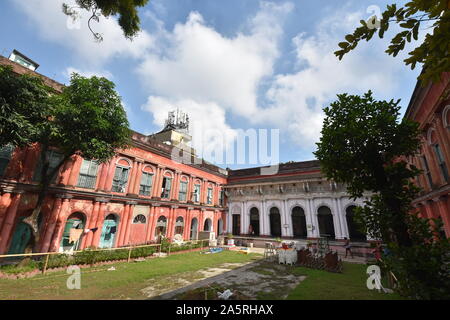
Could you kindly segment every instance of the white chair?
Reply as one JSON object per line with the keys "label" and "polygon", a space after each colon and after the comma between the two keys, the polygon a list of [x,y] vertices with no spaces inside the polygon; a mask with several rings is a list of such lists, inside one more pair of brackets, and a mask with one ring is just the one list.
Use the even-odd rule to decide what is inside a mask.
{"label": "white chair", "polygon": [[278,260],[279,264],[285,264],[286,262],[286,253],[284,249],[280,249],[276,250],[278,251]]}
{"label": "white chair", "polygon": [[292,250],[285,250],[285,263],[290,265],[294,265],[297,261],[297,254],[296,250],[290,249]]}

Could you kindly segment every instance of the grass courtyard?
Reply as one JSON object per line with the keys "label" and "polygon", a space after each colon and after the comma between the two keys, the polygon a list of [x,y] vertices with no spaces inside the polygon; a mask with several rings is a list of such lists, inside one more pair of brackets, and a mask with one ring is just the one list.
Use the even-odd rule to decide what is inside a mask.
{"label": "grass courtyard", "polygon": [[[207,287],[220,283],[225,287],[244,292],[251,287],[255,290],[257,284],[263,288],[252,296],[248,294],[242,296],[258,299],[364,299],[401,299],[397,294],[382,294],[366,289],[365,265],[344,263],[344,273],[338,274],[298,267],[285,266],[262,260],[261,255],[253,253],[248,255],[231,251],[226,251],[216,254],[202,254],[195,252],[178,254],[163,258],[150,259],[140,262],[126,263],[122,262],[91,268],[83,268],[81,272],[81,290],[68,290],[66,284],[69,275],[64,272],[51,272],[44,276],[40,274],[28,279],[0,279],[0,300],[17,299],[139,299],[162,298],[167,297],[168,292],[175,292],[189,288],[201,290],[203,285]],[[175,298],[183,298],[186,294],[179,291]],[[114,265],[115,271],[107,271]]]}

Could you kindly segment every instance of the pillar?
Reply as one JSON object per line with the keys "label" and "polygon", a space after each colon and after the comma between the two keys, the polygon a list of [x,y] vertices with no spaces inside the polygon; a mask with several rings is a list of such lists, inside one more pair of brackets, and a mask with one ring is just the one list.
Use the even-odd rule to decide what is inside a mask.
{"label": "pillar", "polygon": [[152,229],[154,229],[154,214],[155,208],[152,204],[149,209],[150,209],[149,212],[147,222],[146,241],[147,243],[151,241],[152,239]]}
{"label": "pillar", "polygon": [[53,252],[54,252],[58,251],[59,247],[59,242],[60,244],[62,234],[64,230],[65,223],[70,204],[71,198],[73,197],[69,196],[63,196],[62,204],[60,209],[58,215],[54,230],[52,235],[52,239],[48,248],[48,251]]}
{"label": "pillar", "polygon": [[122,211],[120,222],[118,235],[116,245],[118,247],[123,246],[124,240],[123,242],[125,235],[126,231],[126,227],[129,215],[130,209],[129,211],[130,206],[127,204],[125,204]]}
{"label": "pillar", "polygon": [[100,204],[95,226],[98,229],[94,232],[93,237],[90,246],[95,247],[99,247],[99,244],[103,226],[103,223],[105,218],[106,206],[108,202],[108,200],[104,199],[96,199],[96,201],[100,202]]}
{"label": "pillar", "polygon": [[6,192],[2,194],[0,198],[0,230],[1,230],[4,218],[5,218],[7,210],[11,203],[12,198],[12,194],[11,191],[4,191]]}
{"label": "pillar", "polygon": [[[95,228],[98,217],[99,210],[100,206],[100,202],[94,200],[93,207],[90,217],[89,221],[89,225],[86,227],[89,229]],[[83,249],[92,245],[92,241],[94,232],[90,231],[86,235],[83,240],[81,248]]]}
{"label": "pillar", "polygon": [[125,234],[122,245],[127,246],[130,244],[130,240],[131,226],[134,208],[137,203],[136,201],[129,201],[125,203],[129,206],[127,220],[122,222],[126,224],[125,225],[126,229]]}
{"label": "pillar", "polygon": [[78,178],[83,159],[82,158],[82,157],[76,155],[75,158],[67,162],[73,162],[70,164],[72,164],[71,168],[70,173],[68,176],[67,182],[67,186],[71,187],[76,186],[78,182]]}

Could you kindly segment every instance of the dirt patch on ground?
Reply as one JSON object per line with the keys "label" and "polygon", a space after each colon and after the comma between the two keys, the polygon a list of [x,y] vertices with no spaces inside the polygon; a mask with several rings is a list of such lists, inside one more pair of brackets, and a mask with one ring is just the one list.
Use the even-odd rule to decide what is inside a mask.
{"label": "dirt patch on ground", "polygon": [[226,263],[214,268],[209,268],[168,277],[163,277],[153,280],[153,284],[143,289],[142,292],[147,298],[154,299],[186,299],[186,297],[193,298],[191,293],[205,292],[216,288],[225,289],[229,289],[237,296],[247,297],[245,299],[283,299],[287,297],[288,293],[307,277],[295,272],[295,267],[284,265],[279,265],[274,262],[260,260],[256,262],[250,262],[241,264],[237,263]]}

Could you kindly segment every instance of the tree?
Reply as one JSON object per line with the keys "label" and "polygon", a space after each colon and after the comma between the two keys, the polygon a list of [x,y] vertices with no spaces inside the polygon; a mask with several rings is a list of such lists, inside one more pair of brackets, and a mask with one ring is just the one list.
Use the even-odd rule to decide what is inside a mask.
{"label": "tree", "polygon": [[[92,20],[99,22],[99,16],[102,15],[105,17],[119,15],[118,22],[123,31],[126,38],[131,39],[140,31],[140,19],[138,13],[138,7],[142,7],[146,5],[149,0],[76,0],[79,9],[90,11],[92,14],[88,22],[89,28],[94,35],[94,36],[98,41],[102,40],[102,35],[93,31],[90,24]],[[72,7],[64,3],[62,8],[64,13],[76,20],[78,17],[77,7]]]}
{"label": "tree", "polygon": [[355,199],[363,196],[364,192],[371,192],[371,198],[365,201],[365,205],[356,209],[356,216],[367,230],[370,236],[383,240],[387,245],[392,254],[386,260],[388,270],[395,271],[400,282],[403,294],[423,298],[439,298],[446,290],[446,297],[450,296],[449,269],[449,240],[437,236],[436,225],[418,217],[411,203],[417,196],[419,189],[412,180],[422,171],[405,161],[416,154],[420,145],[418,124],[407,119],[398,120],[400,113],[399,101],[376,101],[370,91],[362,96],[342,94],[338,95],[338,100],[324,109],[326,117],[323,124],[322,133],[315,155],[321,163],[322,170],[329,179],[346,184],[348,193]]}
{"label": "tree", "polygon": [[40,79],[31,76],[25,75],[19,77],[15,74],[10,66],[0,66],[0,148],[8,144],[21,147],[28,144],[35,139],[38,134],[35,124],[39,123],[45,116],[48,105],[49,90]]}
{"label": "tree", "polygon": [[425,82],[430,80],[439,81],[441,73],[450,71],[450,59],[449,55],[450,47],[450,0],[437,0],[433,1],[425,0],[411,0],[403,7],[397,8],[396,4],[388,5],[379,20],[374,16],[367,21],[361,20],[362,26],[355,29],[353,33],[345,36],[345,41],[339,43],[340,50],[336,51],[335,55],[341,60],[343,56],[355,48],[361,40],[369,41],[375,34],[378,31],[379,38],[383,38],[385,33],[393,23],[404,29],[393,37],[386,53],[395,57],[400,51],[404,50],[406,42],[411,42],[412,39],[418,40],[419,28],[424,22],[433,21],[432,27],[432,33],[427,33],[422,44],[409,53],[409,57],[404,60],[405,64],[410,66],[413,70],[418,63],[423,64],[424,69],[419,78]]}
{"label": "tree", "polygon": [[[41,146],[40,163],[40,187],[36,206],[31,215],[23,221],[30,224],[34,232],[36,244],[39,238],[37,220],[44,200],[48,193],[49,187],[53,179],[65,162],[76,155],[101,162],[107,161],[115,154],[116,150],[127,146],[130,135],[129,124],[119,96],[114,89],[115,85],[106,79],[96,77],[86,78],[74,73],[69,86],[64,88],[62,94],[50,96],[48,100],[48,111],[46,117],[40,122],[35,125],[39,133],[34,141]],[[48,152],[51,148],[55,148],[61,155],[59,161],[50,167]]]}

